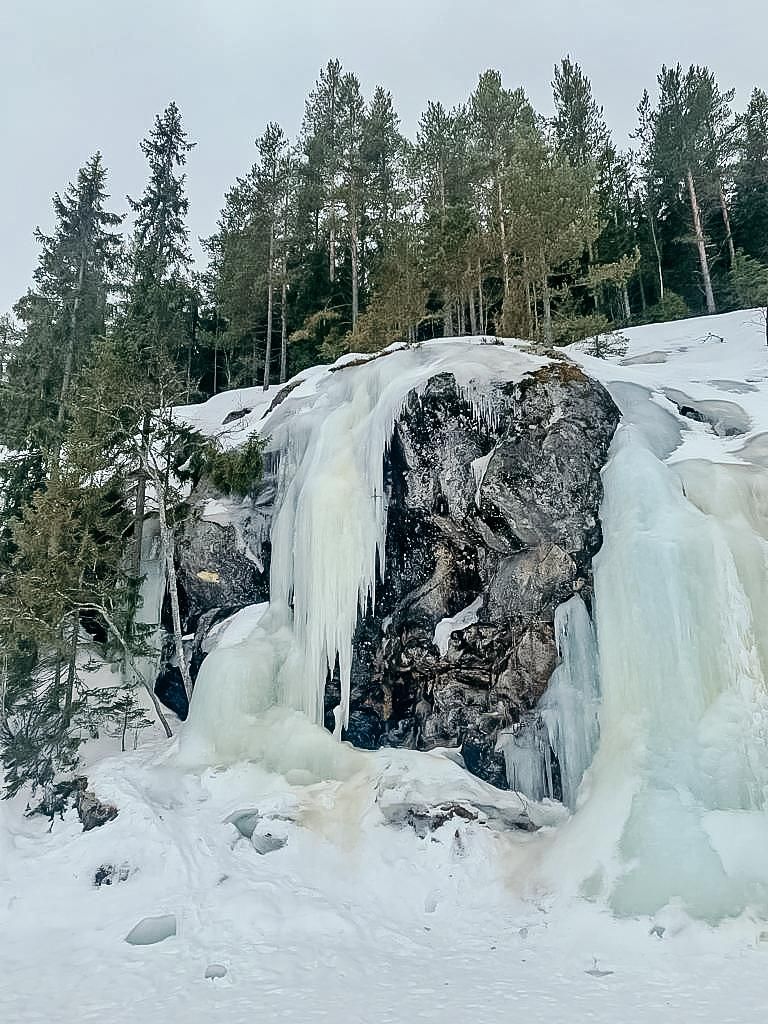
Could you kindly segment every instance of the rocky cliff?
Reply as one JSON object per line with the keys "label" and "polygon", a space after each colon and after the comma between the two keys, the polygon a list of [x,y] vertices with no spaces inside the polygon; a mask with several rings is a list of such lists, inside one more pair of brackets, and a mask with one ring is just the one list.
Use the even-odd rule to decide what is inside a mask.
{"label": "rocky cliff", "polygon": [[[446,373],[433,377],[421,391],[410,394],[397,421],[385,464],[385,496],[388,507],[385,561],[374,603],[361,618],[355,635],[351,709],[347,738],[362,748],[388,745],[424,748],[459,745],[471,771],[498,785],[506,785],[503,759],[496,749],[498,733],[534,707],[544,691],[555,664],[554,611],[577,592],[590,604],[592,558],[602,543],[598,512],[602,494],[600,475],[619,415],[606,391],[567,360],[555,360],[516,383],[497,384],[485,390],[481,404]],[[189,632],[196,632],[194,666],[201,662],[206,632],[213,622],[247,604],[266,599],[268,592],[270,502],[275,489],[275,466],[270,466],[254,503],[226,503],[219,496],[200,495],[203,512],[186,523],[179,538],[179,567]],[[326,721],[332,727],[332,708],[339,702],[338,674],[333,673],[326,686]]]}

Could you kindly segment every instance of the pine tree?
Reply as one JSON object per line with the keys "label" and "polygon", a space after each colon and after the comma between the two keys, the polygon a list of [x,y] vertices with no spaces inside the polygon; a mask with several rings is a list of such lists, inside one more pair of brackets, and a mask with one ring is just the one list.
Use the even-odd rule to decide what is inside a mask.
{"label": "pine tree", "polygon": [[475,220],[472,203],[468,124],[465,110],[461,107],[447,112],[441,103],[429,103],[420,120],[413,160],[418,175],[423,221],[423,249],[425,253],[427,275],[442,306],[443,334],[448,336],[461,331],[461,321],[464,315],[462,296],[466,270],[468,244],[473,234]]}
{"label": "pine tree", "polygon": [[571,263],[578,260],[596,239],[599,229],[591,198],[592,171],[588,168],[574,167],[547,137],[543,129],[537,128],[528,133],[524,144],[519,147],[511,178],[511,189],[516,198],[513,222],[513,239],[518,249],[528,254],[530,272],[541,296],[543,338],[549,345],[554,343],[551,279],[555,271],[567,272]]}
{"label": "pine tree", "polygon": [[78,173],[77,180],[53,198],[55,228],[50,236],[37,229],[35,236],[40,246],[40,257],[34,274],[35,288],[17,304],[16,313],[23,331],[7,363],[3,396],[3,443],[15,449],[39,447],[48,465],[55,468],[69,404],[72,379],[87,358],[93,338],[104,331],[108,310],[108,299],[121,240],[115,229],[123,218],[106,210],[106,172],[98,152]]}
{"label": "pine tree", "polygon": [[555,107],[555,113],[552,125],[557,146],[574,167],[598,166],[610,142],[609,134],[605,123],[603,111],[594,98],[591,83],[579,65],[566,56],[555,68],[552,85]]}
{"label": "pine tree", "polygon": [[[129,376],[134,365],[143,365],[156,393],[162,390],[162,380],[151,381],[152,368],[166,365],[165,357],[181,361],[186,346],[188,282],[186,276],[192,260],[185,218],[188,211],[184,174],[180,172],[194,143],[188,141],[177,105],[172,101],[162,115],[156,116],[152,129],[140,145],[149,165],[149,177],[142,196],[129,201],[135,220],[130,252],[131,267],[124,316],[119,328],[122,338],[121,351],[125,359],[124,372]],[[134,518],[133,571],[138,574],[143,532],[146,490],[145,458],[138,459]],[[151,413],[148,406],[140,430],[142,452],[146,455],[151,446]]]}
{"label": "pine tree", "polygon": [[679,201],[681,189],[687,198],[707,313],[714,313],[717,309],[714,292],[705,224],[707,211],[702,205],[702,198],[715,197],[724,223],[727,238],[732,246],[727,204],[723,187],[723,161],[727,149],[732,93],[721,93],[711,72],[706,68],[691,66],[685,74],[678,64],[675,68],[663,67],[659,75],[659,100],[656,108],[652,109],[646,95],[641,106],[641,115],[645,123],[641,127],[644,149],[643,157],[651,189],[657,196],[657,209],[666,202],[672,206]]}
{"label": "pine tree", "polygon": [[739,122],[736,140],[737,150],[734,189],[734,228],[740,245],[747,254],[768,264],[768,96],[762,89],[754,89],[747,110]]}
{"label": "pine tree", "polygon": [[[467,117],[471,141],[472,163],[472,179],[480,201],[478,229],[484,229],[489,237],[491,246],[500,255],[503,286],[503,300],[509,314],[512,275],[510,243],[510,197],[508,193],[509,176],[516,148],[523,133],[531,129],[536,118],[522,89],[510,90],[503,88],[501,74],[490,69],[482,74],[468,104]],[[476,269],[480,246],[475,245],[472,250]],[[470,310],[474,303],[472,291],[470,297]],[[478,274],[478,293],[482,290]]]}

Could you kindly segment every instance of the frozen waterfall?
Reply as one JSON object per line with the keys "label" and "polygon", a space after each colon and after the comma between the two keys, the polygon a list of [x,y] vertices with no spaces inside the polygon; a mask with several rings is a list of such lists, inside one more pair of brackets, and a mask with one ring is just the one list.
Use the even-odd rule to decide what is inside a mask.
{"label": "frozen waterfall", "polygon": [[582,779],[593,758],[598,739],[599,675],[597,644],[591,618],[582,598],[576,595],[556,610],[554,622],[558,662],[536,712],[524,719],[519,726],[500,735],[498,746],[504,756],[509,786],[534,800],[554,797],[553,754],[558,765],[563,803],[573,810]]}
{"label": "frozen waterfall", "polygon": [[259,718],[274,707],[290,709],[315,724],[322,724],[324,690],[328,673],[338,664],[342,701],[336,710],[337,736],[348,719],[353,634],[360,614],[374,599],[377,576],[383,571],[388,501],[384,485],[384,458],[398,416],[409,393],[421,391],[432,376],[445,372],[453,374],[478,418],[493,416],[492,383],[515,381],[547,362],[510,346],[485,344],[475,338],[395,349],[357,365],[338,365],[312,381],[311,393],[290,395],[261,424],[280,460],[271,543],[270,610],[240,643],[213,651],[200,669],[182,742],[182,755],[191,760],[212,763],[262,755],[264,737]]}
{"label": "frozen waterfall", "polygon": [[[622,913],[654,912],[676,898],[690,914],[711,919],[738,912],[752,902],[765,903],[768,863],[757,851],[749,854],[750,836],[759,835],[762,849],[768,848],[768,696],[763,668],[768,656],[765,625],[768,546],[763,536],[768,487],[747,470],[752,486],[737,486],[741,468],[715,464],[666,466],[651,452],[634,426],[620,428],[605,476],[604,545],[594,565],[603,701],[600,715],[601,747],[593,769],[599,785],[632,792],[618,842],[618,864],[610,897],[613,908]],[[734,863],[733,846],[742,849],[737,858],[748,863]]]}

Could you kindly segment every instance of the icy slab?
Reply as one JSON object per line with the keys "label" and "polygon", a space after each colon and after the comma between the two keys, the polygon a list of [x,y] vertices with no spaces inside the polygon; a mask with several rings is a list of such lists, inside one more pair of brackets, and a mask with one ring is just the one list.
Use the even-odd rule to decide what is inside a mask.
{"label": "icy slab", "polygon": [[656,365],[666,363],[669,358],[669,353],[662,351],[653,351],[634,356],[622,358],[619,365],[625,366],[648,365]]}
{"label": "icy slab", "polygon": [[210,980],[216,980],[223,979],[228,973],[226,966],[218,963],[211,963],[206,968],[204,974],[204,978]]}
{"label": "icy slab", "polygon": [[[766,541],[754,531],[766,493],[765,478],[757,492],[746,479],[735,487],[732,475],[737,467],[700,464],[677,467],[685,482],[685,495],[678,475],[655,458],[629,428],[620,428],[604,478],[606,494],[603,510],[604,546],[594,562],[603,703],[600,715],[601,747],[593,771],[597,783],[621,792],[625,777],[633,794],[620,829],[619,868],[609,899],[617,913],[653,913],[677,898],[689,914],[711,920],[742,912],[750,903],[765,904],[765,892],[728,873],[704,826],[709,812],[765,811],[768,788],[768,695],[763,668],[768,655],[765,612]],[[604,804],[605,827],[609,828],[610,804]],[[688,498],[707,508],[707,515]]]}
{"label": "icy slab", "polygon": [[760,391],[754,384],[744,381],[722,380],[712,380],[708,383],[717,389],[737,394],[748,394]]}
{"label": "icy slab", "polygon": [[717,435],[725,437],[747,433],[750,428],[750,419],[741,406],[733,402],[722,400],[696,399],[682,391],[671,388],[666,388],[664,393],[667,398],[676,405],[683,415],[688,415],[692,413],[704,421],[710,424]]}
{"label": "icy slab", "polygon": [[584,601],[578,594],[556,609],[554,624],[558,656],[558,664],[538,707],[559,767],[563,803],[572,810],[576,808],[578,791],[583,778],[593,759],[599,738],[598,716],[600,703],[599,660],[597,641],[592,621]]}
{"label": "icy slab", "polygon": [[216,623],[208,633],[203,643],[203,650],[208,653],[217,648],[228,648],[233,647],[240,643],[252,633],[268,610],[270,604],[266,602],[245,606],[233,615]]}
{"label": "icy slab", "polygon": [[676,417],[653,400],[652,389],[630,382],[612,381],[605,384],[625,420],[632,423],[635,428],[641,432],[646,442],[659,457],[666,458],[682,443],[682,426]]}
{"label": "icy slab", "polygon": [[265,855],[283,848],[287,842],[287,838],[283,836],[279,836],[275,835],[270,832],[258,832],[254,831],[251,840],[253,846],[257,853],[261,855]]}
{"label": "icy slab", "polygon": [[743,444],[740,448],[736,450],[735,454],[745,462],[768,469],[768,433],[761,433],[752,437]]}
{"label": "icy slab", "polygon": [[160,915],[162,916],[148,917],[143,919],[134,926],[125,938],[126,943],[133,945],[150,945],[159,943],[177,934],[177,923],[175,915]]}
{"label": "icy slab", "polygon": [[472,603],[452,617],[444,618],[436,625],[433,638],[433,643],[439,650],[442,657],[447,655],[452,635],[477,623],[479,614],[483,605],[484,598],[481,593]]}
{"label": "icy slab", "polygon": [[256,810],[249,809],[234,812],[225,819],[227,824],[232,824],[244,838],[251,839],[255,830],[261,819],[261,814]]}

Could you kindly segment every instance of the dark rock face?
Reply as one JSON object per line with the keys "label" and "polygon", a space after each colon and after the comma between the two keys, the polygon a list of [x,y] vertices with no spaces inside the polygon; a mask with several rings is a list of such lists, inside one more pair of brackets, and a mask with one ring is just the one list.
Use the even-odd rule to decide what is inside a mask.
{"label": "dark rock face", "polygon": [[234,503],[228,513],[238,525],[222,524],[213,518],[193,517],[183,524],[177,536],[177,568],[185,630],[191,632],[195,630],[202,615],[214,608],[236,610],[252,603],[268,600],[269,584],[270,545],[266,538],[273,495],[272,488],[264,486],[252,509]]}
{"label": "dark rock face", "polygon": [[[534,707],[544,691],[556,662],[553,622],[555,608],[578,591],[590,603],[592,557],[602,544],[598,512],[602,492],[600,474],[619,416],[607,392],[567,362],[556,362],[517,384],[498,386],[487,398],[486,416],[479,420],[449,374],[434,378],[420,397],[412,396],[397,424],[388,460],[390,498],[384,579],[373,610],[357,629],[349,739],[363,748],[386,744],[422,748],[461,745],[465,763],[472,772],[497,785],[506,786],[503,758],[495,752],[498,733]],[[437,623],[471,605],[482,595],[477,623],[452,634],[444,657],[433,641]],[[329,680],[326,705],[329,713],[338,700],[338,681]]]}
{"label": "dark rock face", "polygon": [[[598,512],[602,494],[600,474],[620,414],[607,392],[572,364],[558,359],[516,384],[497,384],[482,395],[482,415],[449,373],[433,378],[420,395],[411,394],[397,423],[385,467],[389,504],[384,573],[373,607],[359,623],[355,638],[350,721],[346,736],[359,747],[404,746],[423,749],[461,745],[465,766],[485,780],[506,788],[503,759],[496,751],[498,733],[536,706],[548,683],[556,658],[553,624],[555,608],[578,591],[590,604],[592,558],[602,544]],[[196,629],[195,650],[200,651],[207,626],[224,613],[268,598],[268,547],[263,547],[263,572],[242,547],[247,530],[198,520],[187,524],[179,540],[180,578],[187,599],[187,630]],[[451,634],[445,655],[434,642],[436,626],[480,599],[477,622]],[[254,504],[262,522],[268,522],[274,486],[268,477]],[[326,723],[333,728],[332,710],[339,701],[339,678],[333,675],[326,686]]]}

